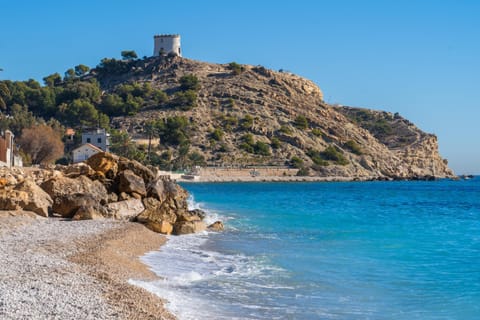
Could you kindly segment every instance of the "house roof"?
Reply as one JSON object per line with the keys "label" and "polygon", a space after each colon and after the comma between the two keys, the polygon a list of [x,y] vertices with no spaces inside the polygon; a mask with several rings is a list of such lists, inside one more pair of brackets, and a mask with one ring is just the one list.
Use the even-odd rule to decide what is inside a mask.
{"label": "house roof", "polygon": [[72,150],[72,152],[73,152],[77,150],[85,147],[89,147],[91,149],[95,150],[99,152],[104,152],[104,150],[102,150],[102,149],[95,146],[89,143],[86,143]]}
{"label": "house roof", "polygon": [[65,135],[69,135],[67,136],[73,135],[75,134],[75,130],[72,128],[67,128],[65,132]]}

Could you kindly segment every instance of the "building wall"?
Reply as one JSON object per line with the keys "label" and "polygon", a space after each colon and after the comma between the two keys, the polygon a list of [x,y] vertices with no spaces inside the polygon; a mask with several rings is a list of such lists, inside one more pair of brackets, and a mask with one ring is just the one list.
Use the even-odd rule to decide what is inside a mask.
{"label": "building wall", "polygon": [[155,56],[159,56],[162,51],[162,48],[165,54],[174,53],[178,55],[178,56],[182,56],[181,50],[180,35],[157,35],[155,36],[154,37],[154,50],[153,55]]}
{"label": "building wall", "polygon": [[98,129],[94,130],[82,133],[82,144],[90,143],[91,144],[103,150],[108,152],[109,142],[108,136],[105,130],[106,129]]}
{"label": "building wall", "polygon": [[82,146],[74,150],[73,151],[73,162],[75,163],[84,161],[95,154],[99,153],[99,151],[91,148],[87,146]]}
{"label": "building wall", "polygon": [[2,165],[11,167],[9,166],[15,165],[14,161],[13,148],[13,142],[14,136],[12,132],[8,130],[6,130],[3,137],[0,136],[0,162],[2,162]]}

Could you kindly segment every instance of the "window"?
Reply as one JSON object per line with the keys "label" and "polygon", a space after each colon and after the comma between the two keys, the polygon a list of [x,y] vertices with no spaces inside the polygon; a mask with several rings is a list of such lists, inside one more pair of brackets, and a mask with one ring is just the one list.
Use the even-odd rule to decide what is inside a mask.
{"label": "window", "polygon": [[89,143],[91,142],[91,138],[87,138],[86,140],[88,144]]}
{"label": "window", "polygon": [[102,143],[102,139],[101,138],[97,138],[97,143]]}

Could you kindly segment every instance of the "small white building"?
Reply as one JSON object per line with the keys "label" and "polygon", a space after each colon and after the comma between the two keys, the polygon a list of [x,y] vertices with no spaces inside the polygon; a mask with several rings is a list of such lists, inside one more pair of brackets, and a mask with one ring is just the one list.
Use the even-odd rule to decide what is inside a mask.
{"label": "small white building", "polygon": [[9,130],[5,130],[5,132],[0,132],[0,167],[5,166],[10,167],[15,166],[19,166],[19,167],[23,166],[22,158],[15,154],[14,134]]}
{"label": "small white building", "polygon": [[153,56],[166,55],[172,53],[181,57],[182,55],[181,50],[180,39],[180,35],[176,34],[167,34],[163,35],[154,35],[154,49]]}
{"label": "small white building", "polygon": [[99,148],[108,153],[110,144],[109,139],[109,134],[105,131],[107,130],[98,128],[96,129],[90,130],[83,132],[82,133],[82,144],[91,144]]}
{"label": "small white building", "polygon": [[98,153],[103,152],[103,150],[90,143],[86,143],[76,148],[72,151],[73,161],[73,163],[76,163],[81,162],[86,160],[90,157]]}

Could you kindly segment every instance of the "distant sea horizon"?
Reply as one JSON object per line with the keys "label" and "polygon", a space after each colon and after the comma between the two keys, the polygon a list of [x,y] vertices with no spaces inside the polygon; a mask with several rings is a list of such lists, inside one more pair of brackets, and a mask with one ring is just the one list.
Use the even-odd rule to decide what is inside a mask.
{"label": "distant sea horizon", "polygon": [[162,280],[136,283],[169,300],[167,307],[181,319],[471,319],[477,319],[480,312],[480,185],[480,176],[469,180],[373,182],[235,183],[195,183],[181,184],[191,193],[190,206],[206,210],[208,223],[219,219],[225,222],[226,230],[221,233],[205,233],[176,237],[172,235],[160,250],[148,253],[142,259]]}

